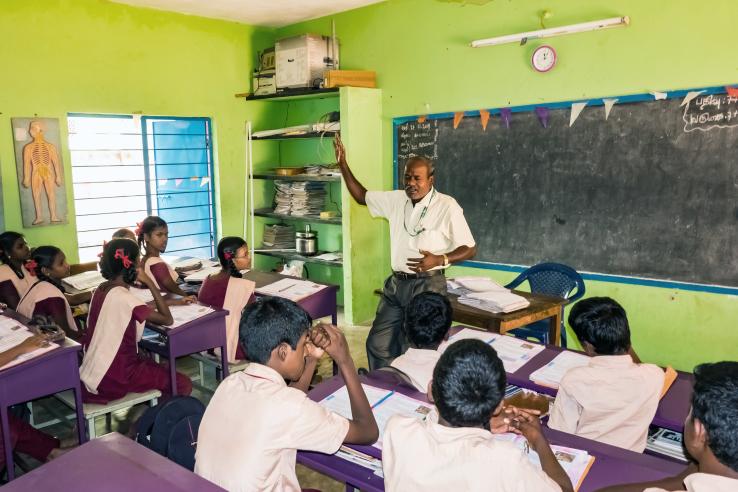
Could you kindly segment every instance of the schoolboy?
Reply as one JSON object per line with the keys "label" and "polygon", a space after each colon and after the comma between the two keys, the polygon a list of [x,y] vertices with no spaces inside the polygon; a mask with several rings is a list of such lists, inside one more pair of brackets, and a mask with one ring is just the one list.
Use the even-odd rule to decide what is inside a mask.
{"label": "schoolboy", "polygon": [[642,491],[651,492],[681,491],[696,492],[738,492],[738,409],[738,362],[720,362],[696,366],[694,373],[694,387],[691,412],[686,419],[684,430],[684,443],[689,455],[697,462],[686,468],[684,472],[674,477],[655,482],[613,487],[605,490],[612,492]]}
{"label": "schoolboy", "polygon": [[[245,369],[226,378],[218,387],[204,415],[199,431],[195,472],[229,491],[270,491],[275,490],[300,491],[295,471],[297,449],[333,454],[343,443],[370,444],[377,440],[378,430],[371,409],[361,386],[343,334],[334,326],[322,325],[312,329],[310,316],[294,302],[277,297],[266,297],[246,307],[241,317],[240,336],[249,363]],[[350,400],[353,420],[347,420],[309,399],[305,393],[323,349],[336,363],[346,384]],[[294,382],[294,387],[288,386],[285,380]]]}
{"label": "schoolboy", "polygon": [[592,357],[587,365],[569,370],[562,378],[548,424],[551,428],[639,452],[645,449],[648,429],[657,409],[665,378],[664,371],[652,364],[637,364],[629,353],[631,346],[629,326],[625,310],[613,299],[605,297],[593,297],[581,301],[574,305],[569,316],[569,322],[587,355]]}
{"label": "schoolboy", "polygon": [[[459,490],[470,491],[514,491],[519,492],[572,491],[571,482],[557,461],[541,429],[538,417],[517,409],[512,413],[503,412],[503,400],[506,384],[506,377],[503,365],[493,348],[479,340],[467,339],[452,343],[441,356],[434,370],[429,396],[436,403],[438,416],[431,415],[424,421],[399,415],[389,418],[383,438],[383,465],[386,491],[423,492]],[[539,454],[543,470],[534,466],[524,452],[511,442],[496,440],[492,433],[517,431],[525,436],[531,448]]]}
{"label": "schoolboy", "polygon": [[428,391],[428,385],[432,378],[433,370],[440,356],[437,350],[439,346],[447,337],[452,321],[452,309],[450,303],[446,297],[437,293],[429,292],[424,292],[415,296],[406,308],[403,326],[403,330],[409,342],[410,346],[404,354],[398,357],[391,363],[391,367],[401,371],[418,391],[424,392]]}

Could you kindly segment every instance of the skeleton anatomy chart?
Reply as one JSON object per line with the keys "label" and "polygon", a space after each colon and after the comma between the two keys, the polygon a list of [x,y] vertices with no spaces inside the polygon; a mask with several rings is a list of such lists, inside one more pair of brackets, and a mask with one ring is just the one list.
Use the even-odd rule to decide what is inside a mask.
{"label": "skeleton anatomy chart", "polygon": [[21,204],[21,209],[24,227],[66,223],[67,219],[66,193],[64,185],[63,166],[61,159],[59,123],[57,118],[12,118],[12,122]]}

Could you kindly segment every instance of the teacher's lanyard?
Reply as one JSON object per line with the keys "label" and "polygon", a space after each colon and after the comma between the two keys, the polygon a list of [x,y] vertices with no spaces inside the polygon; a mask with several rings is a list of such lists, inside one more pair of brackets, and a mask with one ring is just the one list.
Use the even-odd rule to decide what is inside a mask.
{"label": "teacher's lanyard", "polygon": [[411,233],[407,228],[405,216],[406,216],[405,210],[407,205],[410,201],[410,200],[407,201],[403,210],[403,226],[407,234],[411,236],[411,237],[415,237],[425,231],[425,228],[418,229],[430,206],[434,197],[436,192],[435,187],[427,204],[423,209],[418,220],[417,221],[415,226],[413,229],[415,233]]}

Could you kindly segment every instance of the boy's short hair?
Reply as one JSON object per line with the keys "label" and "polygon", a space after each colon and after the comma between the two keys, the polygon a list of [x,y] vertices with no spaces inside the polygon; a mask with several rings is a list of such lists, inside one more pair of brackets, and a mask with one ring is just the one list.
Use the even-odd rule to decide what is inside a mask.
{"label": "boy's short hair", "polygon": [[301,336],[308,331],[312,323],[310,315],[298,305],[292,301],[278,297],[263,297],[247,306],[242,313],[239,328],[239,338],[249,361],[265,364],[269,361],[273,349],[282,343],[287,343],[295,350]]}
{"label": "boy's short hair", "polygon": [[587,342],[591,344],[598,355],[616,355],[625,353],[630,349],[631,343],[629,326],[626,313],[623,307],[614,300],[608,297],[592,297],[580,301],[573,306],[568,317],[569,323],[581,343]]}
{"label": "boy's short hair", "polygon": [[425,349],[437,349],[450,329],[452,321],[452,310],[449,300],[443,295],[432,292],[424,292],[415,296],[406,307],[403,325],[404,332],[411,344],[418,348]]}
{"label": "boy's short hair", "polygon": [[506,385],[506,376],[502,362],[492,347],[482,341],[474,339],[464,339],[451,344],[441,356],[433,371],[432,390],[433,399],[441,417],[454,427],[480,427],[489,428],[489,421],[494,411],[504,397]]}
{"label": "boy's short hair", "polygon": [[704,426],[707,434],[709,447],[715,456],[720,462],[734,471],[738,472],[738,428],[736,424],[738,420],[738,362],[725,362],[702,364],[696,367],[694,371],[695,380],[692,401],[692,417],[700,420]]}

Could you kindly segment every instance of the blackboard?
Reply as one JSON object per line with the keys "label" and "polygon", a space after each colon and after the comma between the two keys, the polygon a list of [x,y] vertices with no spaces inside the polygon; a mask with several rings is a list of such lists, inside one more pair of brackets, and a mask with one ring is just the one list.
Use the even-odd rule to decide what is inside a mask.
{"label": "blackboard", "polygon": [[416,120],[395,120],[395,148],[398,188],[402,184],[403,162],[412,155],[426,155],[436,160],[436,189],[454,197],[461,205],[479,247],[475,261],[529,266],[544,261],[562,262],[580,271],[736,287],[738,280],[738,97],[704,92],[683,105],[684,93],[660,101],[651,96],[621,98],[606,118],[602,100],[588,104],[570,127],[571,103],[549,109],[546,129],[533,109],[512,113],[507,129],[498,111],[493,112],[485,132],[478,112],[468,113],[454,130],[453,114],[433,116],[421,123]]}

